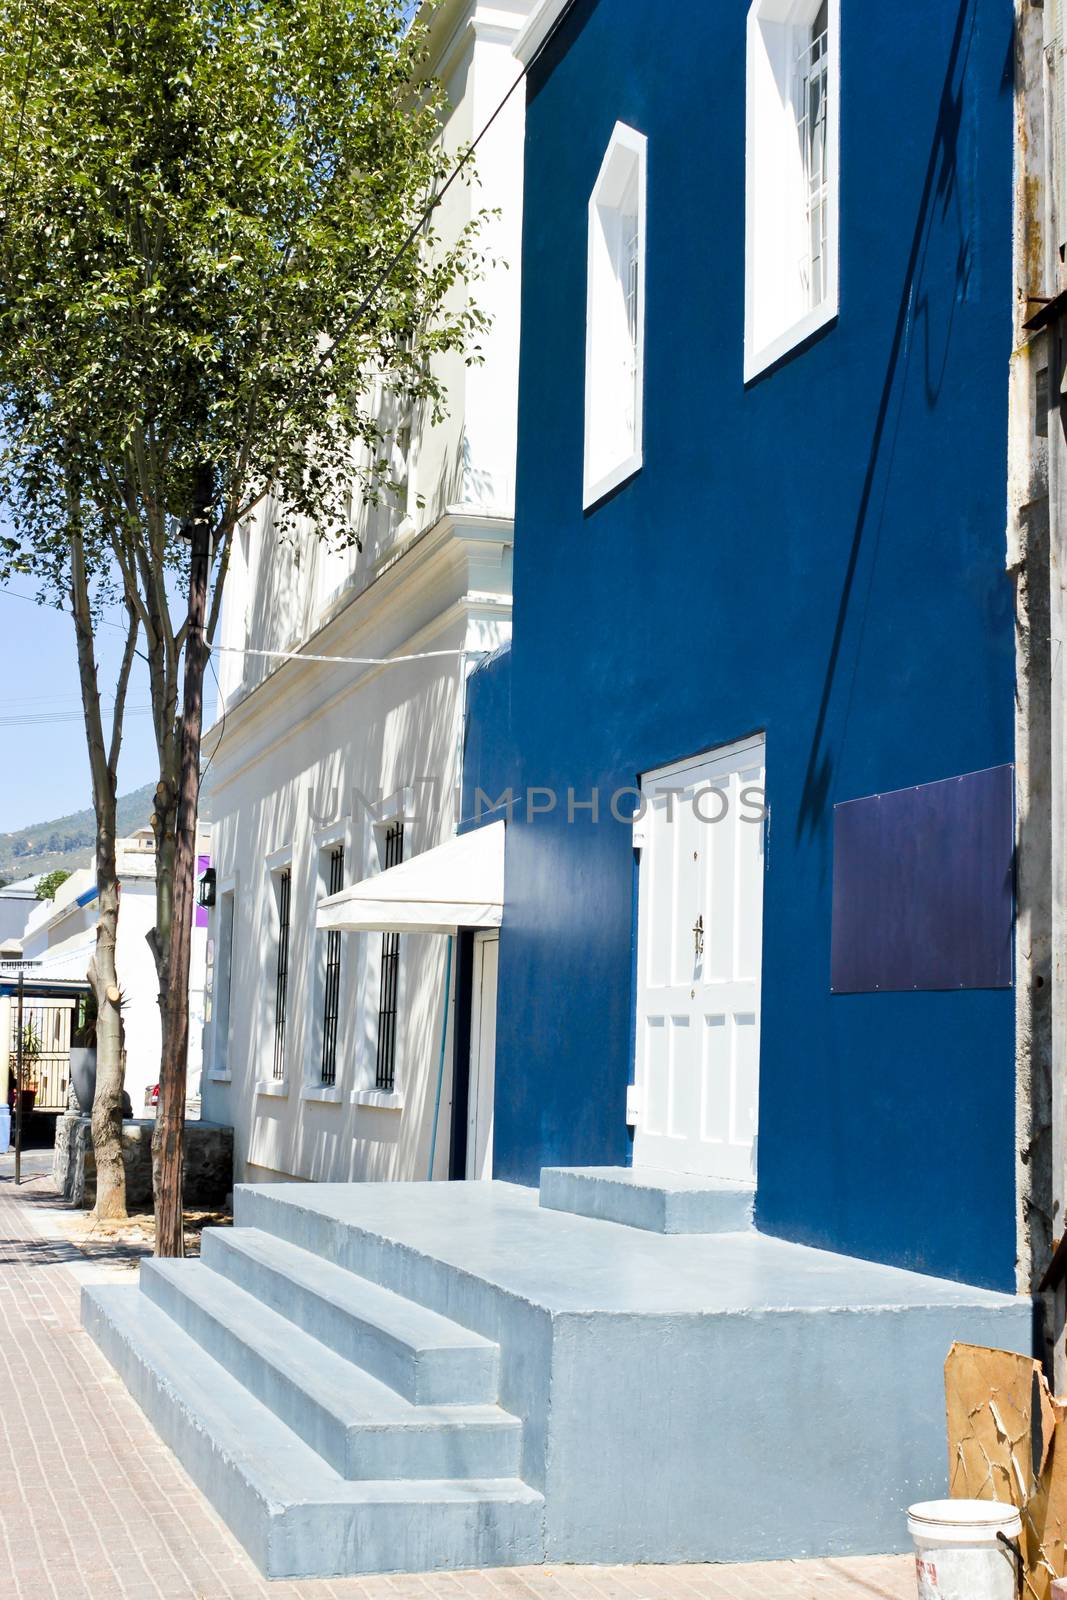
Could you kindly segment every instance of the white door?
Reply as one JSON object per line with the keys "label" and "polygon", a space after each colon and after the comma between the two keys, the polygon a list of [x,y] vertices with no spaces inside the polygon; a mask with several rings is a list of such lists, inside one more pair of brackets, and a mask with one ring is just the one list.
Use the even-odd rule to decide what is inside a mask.
{"label": "white door", "polygon": [[467,1179],[492,1179],[495,1059],[499,933],[476,934],[473,943],[473,960],[466,1172]]}
{"label": "white door", "polygon": [[644,776],[645,813],[634,824],[635,845],[639,848],[639,879],[634,1164],[741,1181],[754,1180],[757,1130],[764,847],[765,740],[760,736]]}

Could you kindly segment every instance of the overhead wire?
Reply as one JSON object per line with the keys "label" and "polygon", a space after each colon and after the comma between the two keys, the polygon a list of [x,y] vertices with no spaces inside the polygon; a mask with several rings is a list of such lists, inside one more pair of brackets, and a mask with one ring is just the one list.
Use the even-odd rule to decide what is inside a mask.
{"label": "overhead wire", "polygon": [[218,698],[218,702],[221,709],[221,723],[217,740],[200,775],[200,785],[205,782],[215,757],[225,737],[226,729],[227,710],[219,679],[210,653],[207,660],[215,682]]}
{"label": "overhead wire", "polygon": [[[513,82],[467,149],[463,153],[445,182],[432,198],[397,250],[383,268],[353,315],[352,322],[357,325],[395,269],[422,232],[430,218],[473,157],[481,142],[499,117],[526,76],[525,66]],[[278,651],[213,644],[210,652],[225,652],[278,660],[298,660],[336,665],[382,666],[433,658],[463,656],[464,650],[435,651],[379,657],[339,657],[302,652]],[[208,661],[215,679],[223,712],[219,735],[200,778],[203,784],[225,736],[226,715],[224,698],[210,653]],[[319,365],[325,364],[341,340],[339,334],[320,355]]]}

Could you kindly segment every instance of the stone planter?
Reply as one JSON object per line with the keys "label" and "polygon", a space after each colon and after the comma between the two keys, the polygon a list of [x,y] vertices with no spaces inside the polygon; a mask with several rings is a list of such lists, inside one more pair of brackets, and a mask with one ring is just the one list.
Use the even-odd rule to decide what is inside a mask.
{"label": "stone planter", "polygon": [[95,1047],[81,1047],[71,1046],[70,1051],[70,1077],[78,1103],[82,1111],[87,1114],[91,1113],[95,1092],[97,1053]]}
{"label": "stone planter", "polygon": [[[233,1128],[193,1120],[185,1126],[183,1170],[183,1196],[187,1205],[204,1208],[221,1206],[233,1187]],[[96,1171],[89,1116],[70,1112],[57,1119],[52,1175],[57,1191],[76,1207],[92,1207],[96,1197]],[[152,1119],[124,1120],[122,1133],[127,1202],[132,1210],[152,1206],[152,1136],[155,1124]]]}

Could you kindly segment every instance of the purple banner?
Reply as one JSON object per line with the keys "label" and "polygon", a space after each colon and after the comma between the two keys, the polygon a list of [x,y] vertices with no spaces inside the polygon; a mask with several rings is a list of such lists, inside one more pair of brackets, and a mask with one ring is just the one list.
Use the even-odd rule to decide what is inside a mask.
{"label": "purple banner", "polygon": [[[195,906],[194,927],[206,929],[209,925],[209,909],[198,904]],[[211,864],[211,855],[199,855],[197,859],[197,879],[199,879]]]}

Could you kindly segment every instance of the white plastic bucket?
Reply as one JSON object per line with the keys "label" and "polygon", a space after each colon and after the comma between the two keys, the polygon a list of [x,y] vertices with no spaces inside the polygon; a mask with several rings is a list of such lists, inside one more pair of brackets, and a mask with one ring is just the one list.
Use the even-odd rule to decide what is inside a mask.
{"label": "white plastic bucket", "polygon": [[1014,1552],[997,1537],[999,1533],[1016,1545],[1021,1533],[1021,1516],[1015,1507],[994,1501],[946,1500],[915,1504],[908,1509],[908,1528],[915,1545],[919,1600],[1017,1600],[1017,1564]]}

